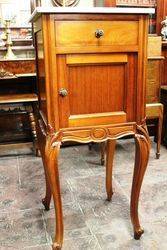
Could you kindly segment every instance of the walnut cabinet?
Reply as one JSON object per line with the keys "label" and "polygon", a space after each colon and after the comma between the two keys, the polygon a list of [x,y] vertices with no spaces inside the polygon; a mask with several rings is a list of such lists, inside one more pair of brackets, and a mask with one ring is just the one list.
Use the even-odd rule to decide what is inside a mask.
{"label": "walnut cabinet", "polygon": [[139,222],[138,213],[138,200],[143,177],[146,169],[150,149],[149,139],[145,125],[145,95],[148,19],[148,13],[153,13],[154,9],[112,8],[94,8],[90,9],[68,8],[37,8],[32,16],[34,28],[37,62],[38,80],[39,115],[38,120],[38,139],[43,159],[46,177],[46,195],[42,202],[48,210],[52,194],[54,199],[56,220],[56,231],[53,249],[61,249],[63,241],[63,220],[59,178],[59,172],[57,159],[61,143],[68,141],[74,141],[83,143],[107,141],[106,186],[108,200],[110,201],[112,196],[112,164],[116,139],[127,135],[134,135],[136,143],[136,154],[130,207],[135,239],[139,239],[143,232]]}

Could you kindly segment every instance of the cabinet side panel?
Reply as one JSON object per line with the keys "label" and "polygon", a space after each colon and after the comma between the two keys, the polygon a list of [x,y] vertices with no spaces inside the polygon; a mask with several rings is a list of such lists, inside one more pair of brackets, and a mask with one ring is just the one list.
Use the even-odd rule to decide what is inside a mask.
{"label": "cabinet side panel", "polygon": [[46,95],[46,84],[45,73],[44,56],[44,47],[43,42],[42,31],[40,30],[35,34],[36,46],[37,67],[38,79],[38,91],[39,105],[39,109],[42,114],[45,120],[46,119],[47,121],[47,112]]}

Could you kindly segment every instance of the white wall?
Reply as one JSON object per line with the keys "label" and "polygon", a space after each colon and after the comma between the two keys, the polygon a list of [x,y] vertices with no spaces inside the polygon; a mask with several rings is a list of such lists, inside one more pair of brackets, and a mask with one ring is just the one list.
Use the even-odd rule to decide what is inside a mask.
{"label": "white wall", "polygon": [[11,18],[15,20],[16,26],[22,25],[24,26],[28,24],[28,20],[30,13],[30,1],[24,0],[4,0],[0,0],[0,18],[4,19]]}
{"label": "white wall", "polygon": [[88,7],[92,7],[93,6],[93,2],[95,1],[92,0],[80,0],[80,2],[78,6]]}

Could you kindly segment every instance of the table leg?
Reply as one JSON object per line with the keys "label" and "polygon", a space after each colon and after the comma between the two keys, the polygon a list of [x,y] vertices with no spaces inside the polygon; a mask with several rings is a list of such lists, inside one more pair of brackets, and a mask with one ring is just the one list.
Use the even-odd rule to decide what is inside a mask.
{"label": "table leg", "polygon": [[60,148],[60,142],[57,142],[53,145],[49,136],[48,136],[46,144],[45,155],[47,170],[47,174],[51,189],[53,197],[55,210],[56,224],[56,228],[55,239],[53,243],[53,250],[57,250],[61,249],[63,241],[63,219],[62,204],[61,199],[60,184],[59,180],[58,161],[58,156]]}
{"label": "table leg", "polygon": [[100,145],[101,161],[101,164],[102,166],[105,165],[105,161],[106,147],[106,142],[102,142]]}
{"label": "table leg", "polygon": [[112,178],[113,164],[114,154],[115,152],[116,140],[108,140],[107,143],[107,150],[106,167],[106,186],[107,196],[107,200],[110,201],[112,197],[113,193],[112,184]]}
{"label": "table leg", "polygon": [[162,131],[163,117],[163,107],[162,105],[158,119],[157,134],[157,147],[156,158],[159,159],[160,157],[160,153],[161,141]]}
{"label": "table leg", "polygon": [[37,137],[36,124],[34,115],[34,111],[33,109],[30,113],[29,111],[29,116],[31,129],[33,140],[34,147],[34,151],[36,156],[39,156],[39,150],[37,141]]}
{"label": "table leg", "polygon": [[49,211],[50,209],[50,204],[52,195],[48,176],[46,169],[45,163],[43,163],[45,172],[45,177],[46,187],[46,191],[45,198],[42,199],[42,203],[44,206],[46,211]]}
{"label": "table leg", "polygon": [[134,237],[136,240],[140,239],[141,236],[144,232],[145,231],[141,228],[138,215],[138,205],[140,192],[143,179],[146,169],[148,161],[150,148],[150,144],[148,136],[145,136],[143,132],[142,136],[141,134],[137,134],[135,135],[136,149],[135,162],[133,179],[131,195],[131,203],[130,207],[131,213],[131,219],[134,229]]}

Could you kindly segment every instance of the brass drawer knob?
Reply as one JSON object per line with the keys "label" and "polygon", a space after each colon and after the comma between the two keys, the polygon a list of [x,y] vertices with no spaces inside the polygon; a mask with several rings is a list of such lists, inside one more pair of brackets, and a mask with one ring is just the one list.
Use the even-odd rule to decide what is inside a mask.
{"label": "brass drawer knob", "polygon": [[59,95],[63,97],[66,97],[68,95],[68,91],[66,89],[62,88],[59,90]]}
{"label": "brass drawer knob", "polygon": [[99,29],[97,29],[95,33],[96,38],[100,38],[100,37],[104,36],[104,31]]}

